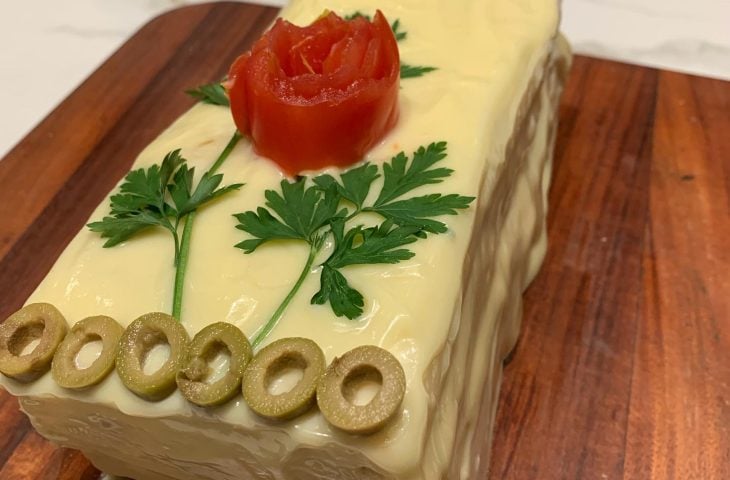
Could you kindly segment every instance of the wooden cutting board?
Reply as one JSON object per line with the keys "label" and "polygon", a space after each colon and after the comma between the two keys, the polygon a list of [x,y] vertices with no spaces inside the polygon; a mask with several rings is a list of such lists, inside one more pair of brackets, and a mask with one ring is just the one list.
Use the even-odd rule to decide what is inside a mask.
{"label": "wooden cutting board", "polygon": [[[491,463],[493,479],[730,479],[730,83],[577,56],[560,111],[560,126],[550,200],[549,251],[542,271],[527,292],[522,337],[505,370]],[[248,46],[274,18],[276,9],[235,3],[218,3],[183,8],[158,17],[138,32],[0,162],[0,319],[18,309],[92,211],[129,167],[137,153],[194,102],[182,92],[191,86],[221,78],[234,57]],[[0,479],[95,479],[99,474],[78,452],[53,446],[35,433],[13,398],[2,392],[0,400]]]}

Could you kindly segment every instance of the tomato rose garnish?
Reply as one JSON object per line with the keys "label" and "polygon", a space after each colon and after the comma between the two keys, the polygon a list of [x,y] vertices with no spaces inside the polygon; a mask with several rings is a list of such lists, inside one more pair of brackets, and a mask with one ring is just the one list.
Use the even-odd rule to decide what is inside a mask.
{"label": "tomato rose garnish", "polygon": [[299,27],[281,19],[253,45],[251,51],[240,56],[231,67],[226,84],[234,120],[239,131],[250,138],[257,153],[273,160],[289,175],[330,166],[346,166],[358,161],[392,129],[398,117],[399,55],[396,40],[388,21],[379,10],[371,21],[361,16],[346,21],[334,13],[325,14],[309,26]]}

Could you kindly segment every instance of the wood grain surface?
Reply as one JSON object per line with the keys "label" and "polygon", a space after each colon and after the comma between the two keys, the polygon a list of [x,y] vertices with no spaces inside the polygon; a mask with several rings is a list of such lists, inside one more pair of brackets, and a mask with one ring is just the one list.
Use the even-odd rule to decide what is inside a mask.
{"label": "wood grain surface", "polygon": [[[527,292],[522,336],[505,369],[491,460],[493,479],[730,479],[730,83],[577,56],[562,104],[548,227],[550,245],[544,267]],[[19,308],[99,202],[129,167],[138,152],[193,103],[182,92],[191,86],[221,78],[236,55],[245,49],[275,17],[276,9],[243,4],[219,3],[188,7],[165,14],[146,25],[25,138],[0,163],[0,319]],[[35,433],[14,399],[3,392],[0,398],[0,479],[98,479],[98,472],[76,451],[54,447]]]}

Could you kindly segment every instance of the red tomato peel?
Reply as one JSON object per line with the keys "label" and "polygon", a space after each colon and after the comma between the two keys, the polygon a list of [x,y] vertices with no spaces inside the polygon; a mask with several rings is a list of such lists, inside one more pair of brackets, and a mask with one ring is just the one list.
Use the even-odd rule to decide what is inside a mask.
{"label": "red tomato peel", "polygon": [[299,27],[281,19],[255,43],[250,51],[240,56],[231,66],[226,84],[234,120],[239,131],[250,138],[257,153],[274,160],[286,174],[294,175],[305,170],[315,170],[330,166],[345,167],[358,161],[392,129],[397,121],[400,62],[396,39],[388,22],[379,10],[371,22],[362,16],[348,21],[331,12],[305,27]]}

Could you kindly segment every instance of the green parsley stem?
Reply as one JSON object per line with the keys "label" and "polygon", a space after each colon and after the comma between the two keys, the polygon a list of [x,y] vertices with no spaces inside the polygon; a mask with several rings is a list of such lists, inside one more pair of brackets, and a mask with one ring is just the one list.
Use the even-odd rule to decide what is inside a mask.
{"label": "green parsley stem", "polygon": [[194,219],[197,212],[193,211],[185,217],[185,224],[180,245],[178,261],[176,267],[173,298],[173,317],[179,321],[181,321],[182,300],[184,287],[184,281],[189,257],[190,241]]}
{"label": "green parsley stem", "polygon": [[251,343],[252,346],[255,350],[261,342],[268,336],[278,323],[289,304],[299,290],[310,271],[318,250],[317,245],[311,244],[308,257],[306,263],[295,284],[274,313],[267,322],[262,329],[257,332]]}
{"label": "green parsley stem", "polygon": [[365,210],[358,208],[345,218],[345,223],[351,220]]}
{"label": "green parsley stem", "polygon": [[228,157],[238,142],[243,136],[236,130],[223,150],[209,171],[210,175],[214,174]]}
{"label": "green parsley stem", "polygon": [[[194,210],[185,216],[185,225],[183,231],[182,238],[178,240],[177,228],[178,224],[175,225],[175,230],[173,234],[175,241],[175,265],[176,269],[175,276],[173,298],[173,307],[172,316],[179,321],[181,320],[183,292],[184,288],[186,271],[189,257],[190,245],[194,220],[197,212]],[[243,136],[236,130],[227,144],[218,157],[209,171],[211,175],[217,171],[228,157],[238,142]]]}
{"label": "green parsley stem", "polygon": [[176,224],[176,228],[172,231],[173,240],[175,249],[174,250],[174,265],[177,269],[178,263],[179,265],[180,253],[180,243]]}

